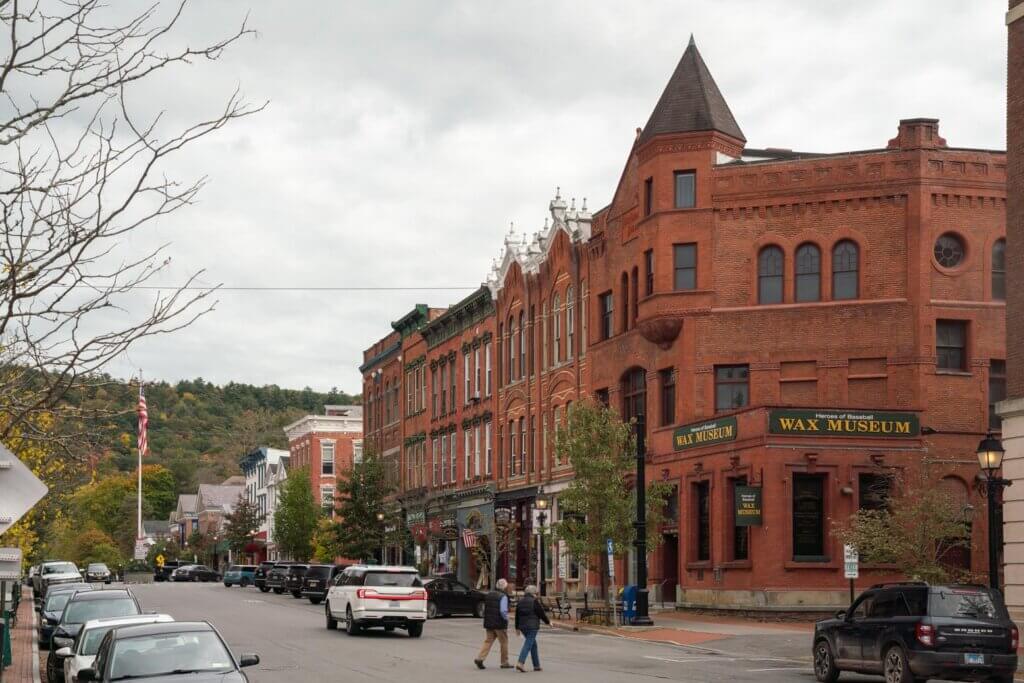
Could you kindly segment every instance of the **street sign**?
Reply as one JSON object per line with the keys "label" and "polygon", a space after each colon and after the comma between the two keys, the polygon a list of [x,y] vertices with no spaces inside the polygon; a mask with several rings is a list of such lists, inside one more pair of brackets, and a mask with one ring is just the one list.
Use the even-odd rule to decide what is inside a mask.
{"label": "street sign", "polygon": [[134,558],[136,560],[145,560],[148,550],[146,543],[144,539],[139,539],[135,541]]}
{"label": "street sign", "polygon": [[32,508],[48,491],[48,487],[38,479],[25,464],[8,449],[0,445],[0,536],[4,533]]}
{"label": "street sign", "polygon": [[615,576],[614,549],[612,539],[607,539],[607,551],[609,572],[610,578],[614,586]]}
{"label": "street sign", "polygon": [[9,548],[0,548],[0,581],[4,581],[9,580],[16,581],[20,579],[22,575],[22,552],[20,548],[7,547]]}
{"label": "street sign", "polygon": [[850,545],[844,545],[844,578],[849,579],[855,579],[859,578],[859,555],[857,549]]}
{"label": "street sign", "polygon": [[162,554],[158,554],[155,559],[155,562],[158,567],[163,567],[165,562],[165,558]]}

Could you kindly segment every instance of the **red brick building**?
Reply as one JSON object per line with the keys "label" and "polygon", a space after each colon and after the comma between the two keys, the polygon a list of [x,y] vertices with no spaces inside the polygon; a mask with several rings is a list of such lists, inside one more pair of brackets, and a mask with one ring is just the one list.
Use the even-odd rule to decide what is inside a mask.
{"label": "red brick building", "polygon": [[[893,139],[876,149],[826,154],[748,148],[743,133],[692,40],[644,128],[637,131],[609,205],[592,215],[557,196],[550,205],[551,219],[534,238],[507,236],[502,263],[492,271],[495,389],[489,409],[494,416],[493,511],[496,533],[511,532],[495,572],[520,584],[538,571],[534,502],[538,493],[554,499],[573,474],[550,448],[554,428],[574,401],[590,395],[638,421],[649,477],[674,485],[662,544],[650,557],[650,582],[657,596],[690,605],[795,608],[844,604],[842,550],[831,528],[859,508],[883,505],[895,473],[912,480],[927,459],[931,476],[960,500],[974,530],[972,550],[949,561],[979,572],[985,567],[984,501],[977,493],[975,447],[987,428],[999,426],[992,405],[1005,389],[1005,286],[1006,156],[1003,152],[952,147],[940,136],[937,119],[901,120]],[[559,548],[551,547],[546,572],[556,590],[582,591],[589,580]],[[461,358],[449,342],[426,342],[425,363],[456,360],[456,387]],[[428,438],[456,427],[445,417],[415,424]],[[427,374],[427,400],[450,385],[452,375]],[[736,495],[753,502],[758,515],[737,518]],[[892,568],[863,567],[863,582],[884,578]],[[469,331],[463,328],[444,338],[464,346]],[[455,478],[450,496],[478,485]],[[632,576],[632,559],[618,574]],[[430,324],[419,335],[430,340]]]}
{"label": "red brick building", "polygon": [[364,446],[363,431],[364,412],[362,406],[325,406],[325,415],[308,415],[284,427],[289,444],[289,473],[301,468],[308,468],[314,497],[318,503],[333,514],[336,483],[343,472],[351,469],[353,462],[361,459]]}

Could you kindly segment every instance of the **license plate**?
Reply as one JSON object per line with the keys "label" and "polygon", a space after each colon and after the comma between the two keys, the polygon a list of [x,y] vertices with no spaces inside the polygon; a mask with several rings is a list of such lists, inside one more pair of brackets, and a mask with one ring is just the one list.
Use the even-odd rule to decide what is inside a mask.
{"label": "license plate", "polygon": [[967,653],[964,656],[965,664],[972,665],[983,665],[985,662],[985,658],[983,654]]}

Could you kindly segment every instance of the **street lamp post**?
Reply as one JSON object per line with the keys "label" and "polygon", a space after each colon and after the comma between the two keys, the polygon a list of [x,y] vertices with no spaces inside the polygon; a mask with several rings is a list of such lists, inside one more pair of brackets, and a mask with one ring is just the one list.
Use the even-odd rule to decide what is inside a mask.
{"label": "street lamp post", "polygon": [[1001,537],[999,523],[1002,504],[1001,493],[1003,488],[1012,484],[1012,481],[1001,478],[998,474],[1005,451],[1000,440],[990,432],[979,444],[977,454],[980,467],[986,476],[986,493],[988,500],[988,537],[989,577],[990,587],[1001,591],[999,577],[999,548]]}
{"label": "street lamp post", "polygon": [[384,523],[385,515],[382,511],[376,512],[376,518],[380,526],[381,559],[381,565],[387,564],[385,557],[386,553],[385,544],[385,534]]}
{"label": "street lamp post", "polygon": [[635,426],[636,446],[636,514],[635,531],[637,595],[636,600],[636,615],[633,621],[634,625],[653,625],[648,610],[646,520],[646,491],[644,427],[638,422]]}
{"label": "street lamp post", "polygon": [[545,557],[545,547],[546,543],[544,533],[544,529],[547,517],[548,500],[544,497],[538,497],[536,504],[539,511],[538,515],[539,529],[539,558],[540,562],[539,579],[539,584],[540,595],[546,596],[546,581],[545,572],[546,568]]}

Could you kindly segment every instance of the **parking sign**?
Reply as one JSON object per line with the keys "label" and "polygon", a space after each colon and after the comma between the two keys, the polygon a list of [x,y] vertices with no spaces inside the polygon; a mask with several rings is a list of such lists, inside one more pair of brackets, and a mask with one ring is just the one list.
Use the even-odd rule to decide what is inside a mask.
{"label": "parking sign", "polygon": [[855,579],[859,578],[859,554],[856,548],[850,545],[844,545],[844,578],[849,579]]}

